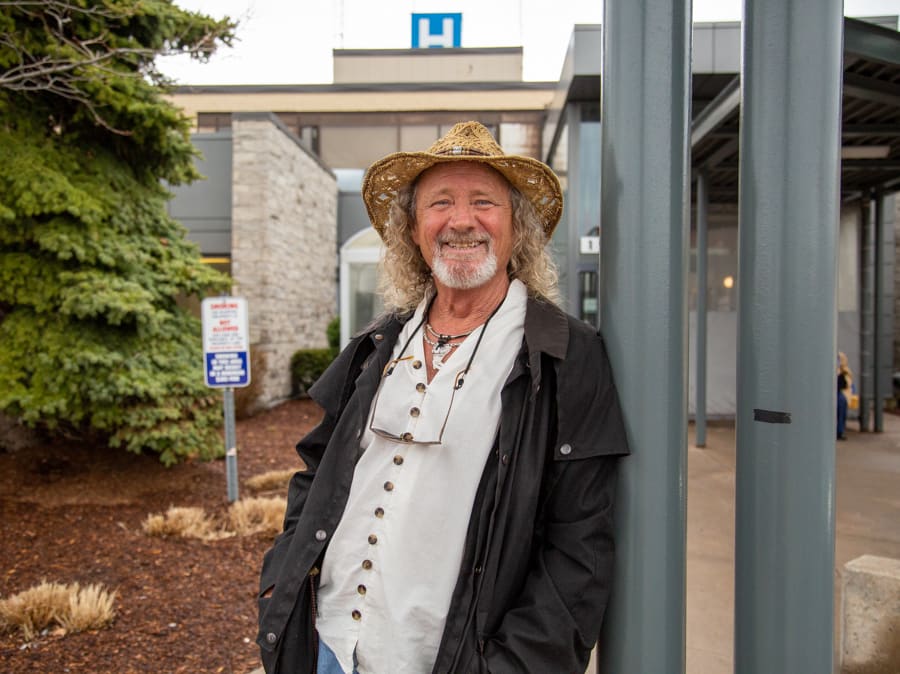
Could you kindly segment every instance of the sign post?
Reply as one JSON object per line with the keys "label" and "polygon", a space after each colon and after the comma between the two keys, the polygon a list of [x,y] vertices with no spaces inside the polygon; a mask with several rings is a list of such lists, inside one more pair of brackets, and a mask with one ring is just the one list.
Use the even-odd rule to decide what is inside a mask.
{"label": "sign post", "polygon": [[228,502],[235,502],[238,497],[237,462],[234,398],[234,388],[248,386],[250,382],[249,327],[247,301],[243,298],[225,296],[203,299],[201,306],[203,333],[204,373],[206,385],[211,388],[223,388],[224,408],[227,494]]}

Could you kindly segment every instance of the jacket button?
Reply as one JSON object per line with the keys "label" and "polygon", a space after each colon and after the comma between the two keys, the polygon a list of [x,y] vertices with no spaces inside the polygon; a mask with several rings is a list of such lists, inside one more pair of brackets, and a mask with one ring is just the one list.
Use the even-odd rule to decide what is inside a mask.
{"label": "jacket button", "polygon": [[425,392],[426,388],[426,384],[420,382],[416,384],[416,388],[417,392],[421,393]]}
{"label": "jacket button", "polygon": [[374,534],[370,534],[367,539],[369,544],[374,546],[377,542],[377,536]]}
{"label": "jacket button", "polygon": [[506,466],[509,462],[509,454],[504,453],[501,457],[501,463]]}
{"label": "jacket button", "polygon": [[265,638],[267,642],[267,643],[272,644],[276,643],[278,638],[276,634],[271,632],[267,633]]}
{"label": "jacket button", "polygon": [[366,586],[362,584],[358,585],[357,590],[358,594],[362,595],[366,595],[367,590]]}
{"label": "jacket button", "polygon": [[392,482],[388,481],[386,482],[385,482],[383,486],[384,490],[389,492],[393,490],[394,486]]}
{"label": "jacket button", "polygon": [[367,559],[362,562],[362,568],[366,570],[370,570],[372,568],[373,564],[370,560]]}
{"label": "jacket button", "polygon": [[422,366],[422,362],[418,360],[414,360],[411,366],[415,369],[420,369]]}
{"label": "jacket button", "polygon": [[383,334],[379,333],[377,333],[373,335],[373,338],[377,341],[382,341],[384,338]]}
{"label": "jacket button", "polygon": [[379,518],[383,518],[384,514],[384,509],[381,507],[376,507],[374,511],[374,513],[375,517]]}
{"label": "jacket button", "polygon": [[417,407],[412,407],[410,410],[410,416],[414,417],[418,417],[420,414],[420,409]]}
{"label": "jacket button", "polygon": [[561,446],[559,450],[560,454],[566,456],[572,453],[572,448],[570,444],[566,443]]}
{"label": "jacket button", "polygon": [[327,536],[327,532],[323,529],[321,529],[316,531],[315,536],[316,540],[321,542],[322,541],[326,540]]}
{"label": "jacket button", "polygon": [[362,620],[361,619],[361,612],[358,610],[353,610],[351,614],[352,618],[356,621]]}
{"label": "jacket button", "polygon": [[404,458],[400,455],[395,455],[393,459],[393,463],[398,466],[403,464],[404,462]]}

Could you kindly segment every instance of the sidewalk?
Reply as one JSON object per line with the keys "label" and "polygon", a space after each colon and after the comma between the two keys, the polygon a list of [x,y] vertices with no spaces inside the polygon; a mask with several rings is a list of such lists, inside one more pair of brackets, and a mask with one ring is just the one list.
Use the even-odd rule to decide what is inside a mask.
{"label": "sidewalk", "polygon": [[[688,486],[686,674],[733,674],[735,434],[733,424],[707,426],[707,447],[702,449],[694,447],[694,427],[691,423],[688,441]],[[864,554],[869,554],[900,559],[900,417],[885,413],[883,433],[858,433],[855,421],[848,424],[848,441],[836,442],[836,532],[835,555],[835,672],[840,662],[840,590],[844,563]],[[261,667],[249,674],[263,674]],[[595,672],[593,660],[587,671]]]}
{"label": "sidewalk", "polygon": [[[707,448],[695,448],[692,424],[689,430],[688,463],[687,621],[686,668],[687,674],[729,674],[733,673],[734,545],[735,434],[733,426],[712,426],[707,428]],[[840,664],[840,595],[844,564],[864,554],[900,559],[900,417],[885,413],[883,433],[858,433],[856,421],[848,423],[848,441],[836,442],[835,614],[835,672]]]}

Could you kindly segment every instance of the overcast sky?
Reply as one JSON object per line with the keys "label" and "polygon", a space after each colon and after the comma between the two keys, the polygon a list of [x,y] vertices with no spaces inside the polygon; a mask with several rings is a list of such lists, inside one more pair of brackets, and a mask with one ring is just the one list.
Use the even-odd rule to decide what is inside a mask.
{"label": "overcast sky", "polygon": [[[379,0],[175,0],[179,6],[218,17],[227,15],[239,21],[235,47],[223,50],[207,64],[196,64],[185,58],[161,59],[162,70],[181,84],[312,84],[332,82],[332,48],[361,49],[407,48],[411,46],[411,13],[462,13],[462,47],[523,46],[523,79],[531,81],[558,81],[573,24],[602,22],[602,0]],[[694,22],[740,20],[742,0],[693,0]],[[852,16],[900,15],[900,0],[844,0],[845,15]]]}

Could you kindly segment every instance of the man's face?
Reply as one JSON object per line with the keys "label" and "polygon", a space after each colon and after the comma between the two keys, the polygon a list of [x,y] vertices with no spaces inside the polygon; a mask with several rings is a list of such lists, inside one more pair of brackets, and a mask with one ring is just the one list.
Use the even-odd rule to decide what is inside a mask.
{"label": "man's face", "polygon": [[479,163],[463,161],[439,164],[427,170],[420,176],[416,191],[416,225],[412,235],[437,283],[456,290],[478,288],[496,281],[505,280],[513,243],[512,214],[508,182],[496,171]]}

